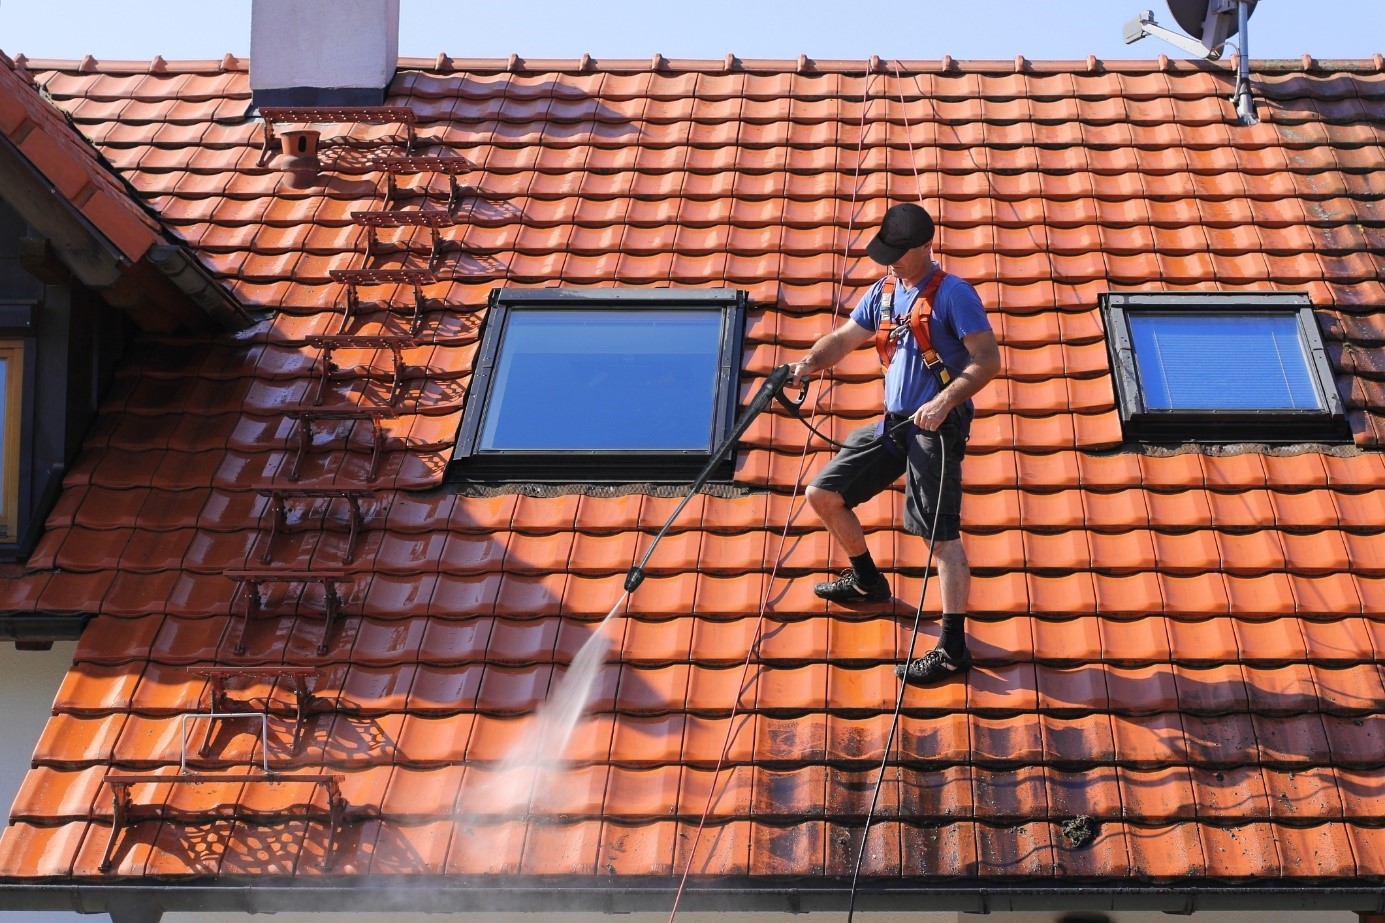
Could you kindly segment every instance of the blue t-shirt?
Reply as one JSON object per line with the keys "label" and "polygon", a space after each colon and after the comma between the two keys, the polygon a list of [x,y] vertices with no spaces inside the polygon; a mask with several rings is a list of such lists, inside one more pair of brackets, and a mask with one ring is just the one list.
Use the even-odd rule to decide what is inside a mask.
{"label": "blue t-shirt", "polygon": [[[933,346],[954,378],[964,370],[969,360],[969,354],[962,340],[965,336],[992,329],[978,294],[970,283],[949,274],[938,287],[930,320],[930,334]],[[937,376],[929,370],[923,360],[914,337],[910,332],[900,339],[898,349],[885,375],[885,408],[887,412],[911,414],[942,390]],[[879,326],[881,291],[885,279],[880,279],[862,296],[850,316],[860,326],[874,332]],[[896,282],[893,309],[895,323],[906,325],[915,300],[919,298],[931,274],[923,279],[917,288],[907,288],[901,280]],[[920,307],[928,310],[926,302]]]}

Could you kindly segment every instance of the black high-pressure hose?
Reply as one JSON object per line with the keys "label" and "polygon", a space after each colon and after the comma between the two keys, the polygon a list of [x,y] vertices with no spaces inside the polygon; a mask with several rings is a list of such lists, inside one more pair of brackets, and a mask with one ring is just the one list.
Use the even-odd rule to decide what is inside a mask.
{"label": "black high-pressure hose", "polygon": [[[774,369],[753,397],[731,432],[717,449],[708,463],[690,486],[688,493],[673,511],[640,560],[628,570],[623,588],[628,592],[636,590],[646,577],[645,567],[657,545],[692,498],[710,477],[713,471],[744,433],[756,417],[767,408],[771,400],[777,399],[814,434],[835,448],[842,449],[848,446],[822,433],[804,417],[801,409],[807,397],[807,382],[803,383],[797,398],[789,398],[784,392],[792,377],[791,367],[787,364]],[[913,424],[909,419],[885,430],[880,439],[869,450],[883,446],[886,439]]]}
{"label": "black high-pressure hose", "polygon": [[796,410],[805,401],[807,392],[806,383],[796,401],[784,396],[783,390],[792,377],[791,367],[787,364],[774,369],[756,393],[728,436],[717,449],[708,463],[693,482],[687,494],[674,510],[664,525],[656,535],[642,558],[629,569],[624,582],[626,592],[632,592],[640,586],[646,575],[644,569],[657,545],[680,513],[709,478],[715,468],[745,432],[756,417],[766,409],[772,399],[777,396],[787,406]]}

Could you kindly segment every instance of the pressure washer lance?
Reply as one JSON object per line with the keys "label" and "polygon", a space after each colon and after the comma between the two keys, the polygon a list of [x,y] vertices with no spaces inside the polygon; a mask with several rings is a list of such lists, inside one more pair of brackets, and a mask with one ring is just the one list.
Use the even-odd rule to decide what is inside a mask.
{"label": "pressure washer lance", "polygon": [[634,592],[645,579],[645,567],[659,542],[688,503],[710,477],[713,471],[753,422],[768,406],[771,400],[776,398],[801,419],[800,411],[807,397],[808,387],[806,381],[802,383],[800,392],[796,399],[784,395],[784,389],[793,376],[788,364],[779,367],[771,373],[754,396],[733,429],[692,484],[687,494],[674,510],[664,525],[656,535],[640,561],[629,569],[624,582],[626,592]]}

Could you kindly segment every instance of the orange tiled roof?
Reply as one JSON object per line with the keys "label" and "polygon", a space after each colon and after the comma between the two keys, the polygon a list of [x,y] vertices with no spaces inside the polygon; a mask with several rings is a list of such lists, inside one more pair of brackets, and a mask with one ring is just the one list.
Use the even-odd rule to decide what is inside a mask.
{"label": "orange tiled roof", "polygon": [[[263,321],[240,335],[144,338],[126,361],[25,575],[4,588],[0,610],[92,614],[0,846],[0,874],[18,879],[319,873],[323,825],[265,826],[270,795],[237,781],[135,795],[174,814],[123,830],[105,876],[99,868],[110,828],[108,774],[175,769],[179,715],[209,703],[208,663],[319,668],[296,752],[288,679],[259,678],[244,696],[275,699],[270,756],[293,771],[338,774],[346,807],[330,875],[652,876],[719,874],[836,885],[849,875],[897,689],[893,675],[920,587],[921,543],[896,531],[896,496],[867,504],[863,518],[898,601],[864,616],[823,608],[807,585],[839,558],[810,514],[795,517],[794,483],[828,456],[777,410],[758,419],[736,464],[745,496],[697,498],[651,563],[651,577],[628,602],[556,806],[524,818],[488,814],[474,799],[557,675],[615,600],[629,559],[676,501],[654,496],[473,497],[440,490],[488,292],[498,286],[731,286],[751,293],[744,386],[800,354],[876,276],[863,245],[888,203],[922,197],[939,220],[943,265],[977,284],[1002,342],[1003,376],[982,394],[967,463],[964,530],[974,569],[971,635],[979,665],[968,681],[908,693],[863,872],[876,885],[1125,887],[1247,883],[1257,876],[1322,888],[1385,876],[1385,831],[1379,826],[1385,601],[1382,320],[1380,146],[1385,136],[1385,61],[1358,62],[1272,62],[1256,69],[1262,125],[1236,127],[1226,69],[1189,63],[943,63],[683,62],[404,62],[388,103],[412,108],[424,146],[471,162],[417,346],[405,349],[404,396],[372,482],[368,422],[317,423],[297,481],[286,481],[298,437],[286,410],[308,397],[321,362],[307,339],[343,325],[344,289],[329,273],[367,263],[352,212],[381,208],[386,178],[340,151],[309,189],[261,157],[262,125],[245,116],[250,87],[238,65],[109,66],[30,62],[37,79],[144,199]],[[1306,291],[1314,300],[1357,445],[1280,451],[1143,453],[1123,445],[1096,296],[1105,291]],[[870,415],[879,401],[874,358],[852,355],[815,399],[836,431]],[[260,756],[252,728],[220,730],[193,767],[245,773]],[[225,574],[265,563],[316,573],[320,582],[265,582],[265,614],[243,625],[247,590]],[[334,356],[358,381],[328,383],[332,401],[391,379],[388,349]],[[280,525],[263,490],[367,489],[357,542],[346,497],[290,496]],[[409,319],[367,305],[348,324],[359,332],[398,331]],[[385,143],[399,126],[357,124],[323,133]],[[447,179],[408,181],[405,203],[446,198]],[[336,574],[342,612],[326,634],[323,574]],[[1095,821],[1095,839],[1077,846],[1063,826],[1082,815]],[[404,284],[368,290],[367,300],[412,305]],[[712,788],[718,791],[695,857],[687,854]],[[428,247],[422,228],[402,237],[416,263]]]}
{"label": "orange tiled roof", "polygon": [[98,161],[97,152],[70,129],[60,112],[31,89],[27,72],[16,69],[16,63],[0,52],[0,130],[52,185],[54,189],[110,241],[128,261],[137,262],[149,249],[163,239],[157,223],[135,202],[107,167]]}

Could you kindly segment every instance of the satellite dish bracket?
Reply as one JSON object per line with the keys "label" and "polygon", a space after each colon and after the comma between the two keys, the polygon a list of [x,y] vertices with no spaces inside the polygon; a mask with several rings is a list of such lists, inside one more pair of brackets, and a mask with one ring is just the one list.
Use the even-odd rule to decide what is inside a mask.
{"label": "satellite dish bracket", "polygon": [[1221,58],[1227,40],[1233,35],[1241,35],[1235,89],[1231,98],[1241,125],[1258,124],[1250,83],[1248,37],[1248,20],[1259,0],[1169,0],[1170,11],[1186,35],[1163,28],[1154,22],[1152,11],[1146,10],[1123,26],[1125,44],[1131,44],[1149,35],[1155,36],[1194,56],[1215,61]]}
{"label": "satellite dish bracket", "polygon": [[1147,36],[1157,37],[1192,55],[1210,60],[1218,60],[1221,55],[1221,46],[1209,48],[1196,39],[1174,32],[1155,23],[1152,11],[1146,10],[1126,24],[1124,28],[1124,39],[1126,44],[1131,44]]}

